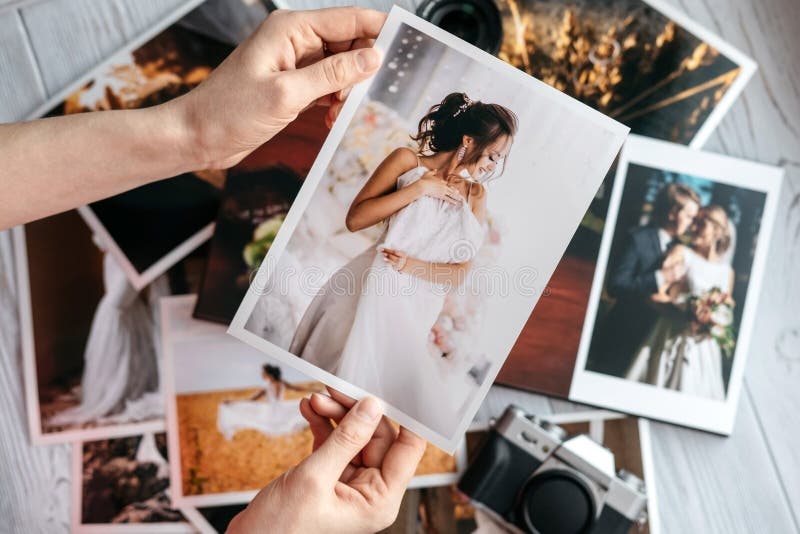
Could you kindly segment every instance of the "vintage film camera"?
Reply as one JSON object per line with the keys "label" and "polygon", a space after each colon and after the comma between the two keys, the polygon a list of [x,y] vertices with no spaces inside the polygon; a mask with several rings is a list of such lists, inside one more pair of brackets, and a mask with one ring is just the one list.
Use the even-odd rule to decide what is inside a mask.
{"label": "vintage film camera", "polygon": [[503,415],[490,431],[489,435],[457,487],[480,506],[523,532],[546,534],[625,534],[636,524],[643,524],[646,520],[647,499],[643,481],[634,475],[621,470],[615,473],[614,454],[584,434],[569,438],[562,428],[525,413],[514,405],[508,407]]}

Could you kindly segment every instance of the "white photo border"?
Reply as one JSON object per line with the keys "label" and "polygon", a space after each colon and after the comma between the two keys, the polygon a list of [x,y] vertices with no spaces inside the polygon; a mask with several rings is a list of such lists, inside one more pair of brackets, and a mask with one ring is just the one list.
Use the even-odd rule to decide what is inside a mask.
{"label": "white photo border", "polygon": [[[759,298],[761,285],[776,214],[778,197],[784,173],[781,168],[691,149],[682,145],[631,135],[623,147],[612,192],[596,270],[594,276],[580,343],[568,397],[570,401],[581,402],[729,436],[733,429],[738,401],[743,383],[743,375]],[[707,399],[591,371],[585,369],[599,302],[604,282],[621,199],[630,163],[687,174],[738,187],[763,192],[766,196],[750,278],[747,289],[726,397],[724,401]]]}
{"label": "white photo border", "polygon": [[[162,322],[161,333],[163,361],[163,376],[162,389],[166,406],[166,429],[170,459],[170,493],[174,506],[184,508],[244,504],[249,503],[259,491],[254,490],[187,496],[183,495],[183,485],[177,411],[177,394],[175,390],[175,354],[173,349],[171,320],[173,316],[171,307],[184,307],[193,311],[197,298],[196,294],[161,297],[159,304]],[[454,455],[456,462],[456,471],[448,473],[436,473],[414,476],[409,483],[408,489],[414,489],[449,485],[455,483],[463,473],[467,465],[466,442],[462,440]],[[224,328],[216,323],[208,322],[210,327]],[[192,319],[192,321],[207,322],[200,319]]]}
{"label": "white photo border", "polygon": [[[277,259],[281,257],[305,212],[358,107],[361,103],[375,77],[374,76],[354,86],[318,155],[279,232],[240,305],[228,331],[232,335],[276,359],[321,382],[357,399],[363,398],[368,392],[329,373],[245,329],[245,325],[261,295],[258,288],[276,272]],[[600,125],[612,135],[624,138],[629,128],[487,53],[432,24],[395,5],[392,9],[374,46],[381,51],[386,50],[402,25],[415,29],[467,56],[506,79],[514,81],[535,91],[540,97],[550,99],[567,109],[579,112],[586,121]],[[479,390],[474,395],[451,437],[442,435],[411,417],[399,409],[382,401],[386,415],[445,451],[453,454],[504,361],[495,361]],[[607,161],[611,162],[619,151],[609,150]],[[531,298],[531,311],[536,299]]]}
{"label": "white photo border", "polygon": [[[76,534],[180,534],[196,533],[197,529],[185,514],[186,521],[145,523],[133,523],[119,524],[105,523],[91,524],[82,522],[83,476],[83,447],[86,442],[99,440],[74,441],[71,452],[71,472],[70,515],[71,533]],[[178,509],[171,497],[172,490],[170,486],[170,500],[174,509]],[[101,438],[104,439],[116,439],[127,437],[138,436],[137,433],[130,436],[120,436],[116,438]]]}
{"label": "white photo border", "polygon": [[27,244],[24,226],[20,225],[11,229],[12,234],[17,285],[18,289],[18,305],[26,408],[30,439],[34,445],[40,445],[81,441],[90,441],[114,438],[151,432],[164,432],[166,428],[164,418],[158,418],[148,421],[107,425],[91,428],[66,430],[43,433],[40,409],[36,360],[36,355],[27,253]]}
{"label": "white photo border", "polygon": [[[209,223],[150,266],[144,271],[139,273],[88,204],[78,208],[78,212],[103,245],[123,270],[135,289],[141,290],[191,252],[200,246],[212,236],[214,231],[214,222]],[[204,0],[186,0],[183,4],[161,18],[159,22],[111,54],[104,60],[46,101],[27,116],[25,120],[39,119],[110,66],[122,56],[131,53],[174,24],[192,10],[202,4]]]}
{"label": "white photo border", "polygon": [[703,146],[744,89],[747,84],[758,69],[756,62],[734,46],[712,31],[701,25],[680,9],[668,4],[662,0],[640,0],[659,12],[702,41],[710,45],[741,68],[741,71],[734,81],[697,131],[687,146],[694,148],[698,148]]}

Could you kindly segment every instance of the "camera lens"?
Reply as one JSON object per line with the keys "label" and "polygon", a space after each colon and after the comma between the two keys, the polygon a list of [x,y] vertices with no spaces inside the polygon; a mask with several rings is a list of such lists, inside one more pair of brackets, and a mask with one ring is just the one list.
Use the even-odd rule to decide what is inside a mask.
{"label": "camera lens", "polygon": [[417,15],[493,55],[499,51],[502,40],[502,22],[498,8],[492,0],[426,0],[417,8]]}
{"label": "camera lens", "polygon": [[595,517],[595,506],[591,491],[583,481],[570,471],[554,470],[542,473],[533,477],[524,489],[520,505],[525,528],[530,532],[542,534],[583,534],[589,532]]}

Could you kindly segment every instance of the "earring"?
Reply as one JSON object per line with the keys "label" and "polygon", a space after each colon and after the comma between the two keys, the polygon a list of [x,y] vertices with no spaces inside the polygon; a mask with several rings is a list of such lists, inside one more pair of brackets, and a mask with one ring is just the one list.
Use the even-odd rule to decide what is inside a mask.
{"label": "earring", "polygon": [[467,146],[463,145],[458,149],[456,156],[459,163],[463,160],[466,151],[466,147]]}

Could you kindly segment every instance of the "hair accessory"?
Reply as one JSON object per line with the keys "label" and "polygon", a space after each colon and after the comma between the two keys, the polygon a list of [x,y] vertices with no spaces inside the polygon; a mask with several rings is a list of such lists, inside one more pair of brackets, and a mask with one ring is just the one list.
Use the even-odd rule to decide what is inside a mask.
{"label": "hair accessory", "polygon": [[454,115],[454,117],[459,115],[467,110],[473,103],[473,101],[469,99],[469,98],[465,96],[464,99],[464,103],[459,106],[458,109]]}

